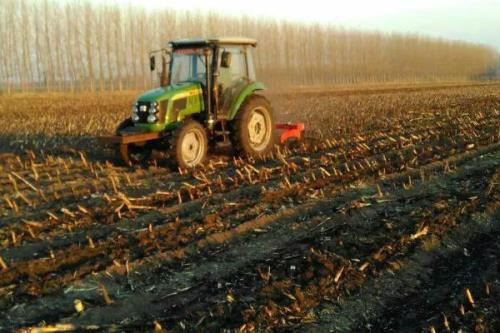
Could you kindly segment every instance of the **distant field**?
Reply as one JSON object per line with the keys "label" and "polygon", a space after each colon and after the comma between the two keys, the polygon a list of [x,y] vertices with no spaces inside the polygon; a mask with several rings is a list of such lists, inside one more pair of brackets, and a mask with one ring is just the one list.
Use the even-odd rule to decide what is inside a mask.
{"label": "distant field", "polygon": [[[487,101],[498,98],[500,83],[462,83],[427,84],[397,84],[321,87],[297,87],[284,91],[275,91],[265,94],[272,100],[276,120],[282,122],[304,121],[308,130],[315,135],[321,132],[326,135],[342,135],[361,130],[366,127],[385,126],[384,122],[390,120],[409,109],[413,112],[418,112],[438,103],[464,103],[483,98]],[[132,102],[140,94],[139,90],[109,93],[35,93],[4,95],[0,98],[0,137],[1,153],[10,152],[22,152],[28,149],[43,150],[47,152],[59,152],[77,148],[93,156],[101,156],[102,152],[95,137],[101,135],[113,133],[116,126],[120,121],[129,116]]]}
{"label": "distant field", "polygon": [[[112,330],[138,332],[164,329],[169,332],[267,331],[417,331],[500,330],[500,83],[484,85],[464,84],[293,89],[269,94],[278,122],[301,121],[307,125],[306,141],[292,147],[283,147],[264,160],[247,160],[216,152],[206,165],[191,173],[169,171],[160,159],[138,168],[123,168],[110,163],[114,151],[101,146],[95,136],[112,133],[117,123],[129,114],[136,92],[97,94],[19,94],[0,97],[0,331],[42,326],[70,330]],[[83,303],[83,313],[76,313],[74,301]]]}

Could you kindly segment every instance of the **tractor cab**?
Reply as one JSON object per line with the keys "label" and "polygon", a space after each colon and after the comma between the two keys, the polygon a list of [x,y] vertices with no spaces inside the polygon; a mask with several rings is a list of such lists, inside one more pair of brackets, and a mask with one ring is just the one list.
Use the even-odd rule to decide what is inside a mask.
{"label": "tractor cab", "polygon": [[214,38],[210,39],[186,39],[170,41],[168,48],[150,52],[150,70],[159,74],[159,87],[139,95],[132,107],[131,117],[120,124],[113,140],[120,144],[119,155],[129,165],[147,158],[152,149],[162,149],[170,152],[172,160],[182,167],[191,168],[202,162],[206,155],[209,143],[225,142],[231,143],[236,152],[248,156],[261,156],[269,152],[274,145],[273,140],[274,126],[271,105],[264,97],[256,93],[264,89],[264,84],[256,79],[252,53],[257,44],[255,40],[247,38]]}
{"label": "tractor cab", "polygon": [[[257,45],[256,40],[245,38],[219,38],[217,39],[192,39],[174,40],[169,43],[169,48],[153,52],[150,59],[150,66],[153,71],[156,67],[156,54],[160,53],[162,57],[162,66],[160,75],[160,87],[177,86],[184,86],[190,83],[197,85],[203,90],[203,101],[207,112],[206,116],[215,122],[232,118],[235,112],[233,103],[247,87],[249,91],[261,90],[265,86],[256,80],[255,69],[253,63],[252,49]],[[169,61],[164,61],[167,54]]]}
{"label": "tractor cab", "polygon": [[[178,84],[191,81],[199,82],[206,89],[213,86],[214,94],[214,107],[220,117],[222,117],[228,113],[230,109],[232,100],[247,86],[251,83],[256,81],[255,72],[253,65],[252,52],[254,41],[248,40],[248,44],[235,45],[231,44],[215,44],[207,46],[199,46],[191,41],[179,41],[171,43],[172,47],[170,69],[170,80],[169,84]],[[214,73],[211,78],[206,75],[211,72]],[[213,80],[212,85],[209,81]]]}

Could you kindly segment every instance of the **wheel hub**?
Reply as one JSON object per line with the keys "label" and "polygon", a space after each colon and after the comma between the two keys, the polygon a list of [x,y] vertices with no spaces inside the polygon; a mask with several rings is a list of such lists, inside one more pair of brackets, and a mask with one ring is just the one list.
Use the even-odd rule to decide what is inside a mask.
{"label": "wheel hub", "polygon": [[194,166],[199,163],[203,155],[203,151],[202,138],[201,134],[194,130],[192,130],[186,134],[183,140],[182,145],[182,157],[186,164],[190,166]]}
{"label": "wheel hub", "polygon": [[264,111],[259,108],[257,108],[252,111],[248,125],[248,131],[249,135],[250,143],[254,149],[258,150],[262,149],[266,146],[268,142],[270,137],[270,133],[269,126],[270,121],[267,119],[265,111]]}

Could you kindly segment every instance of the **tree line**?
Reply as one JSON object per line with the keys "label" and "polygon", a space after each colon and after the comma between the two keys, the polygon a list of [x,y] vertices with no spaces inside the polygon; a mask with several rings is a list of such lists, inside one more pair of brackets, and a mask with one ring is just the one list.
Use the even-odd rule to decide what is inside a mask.
{"label": "tree line", "polygon": [[84,1],[55,2],[47,0],[1,0],[0,5],[0,90],[9,92],[15,90],[29,91],[38,90],[103,91],[133,89],[144,89],[156,84],[151,78],[148,66],[148,51],[166,46],[170,39],[203,36],[244,36],[256,38],[259,42],[254,56],[259,77],[271,86],[325,84],[337,84],[426,81],[433,80],[466,80],[485,72],[498,57],[498,52],[491,47],[463,42],[431,38],[420,35],[370,32],[318,24],[300,24],[287,21],[249,17],[225,17],[213,12],[174,11],[170,9],[150,10],[134,5],[122,6],[114,4],[99,5]]}

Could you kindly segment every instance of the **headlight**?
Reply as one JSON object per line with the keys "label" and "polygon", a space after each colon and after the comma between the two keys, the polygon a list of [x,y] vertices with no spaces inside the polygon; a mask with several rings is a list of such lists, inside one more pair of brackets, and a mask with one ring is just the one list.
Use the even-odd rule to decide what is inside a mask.
{"label": "headlight", "polygon": [[140,117],[135,113],[134,113],[131,118],[133,122],[138,122],[140,119]]}
{"label": "headlight", "polygon": [[157,102],[152,102],[150,105],[150,107],[148,111],[150,114],[154,114],[158,112],[159,110],[159,106]]}
{"label": "headlight", "polygon": [[155,123],[157,121],[157,117],[155,115],[151,114],[147,117],[147,122],[150,123]]}
{"label": "headlight", "polygon": [[132,109],[132,113],[138,113],[139,111],[138,107],[137,106],[133,106]]}

